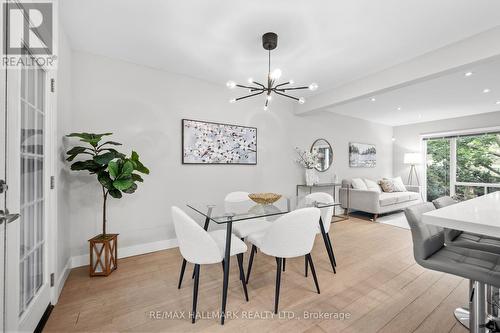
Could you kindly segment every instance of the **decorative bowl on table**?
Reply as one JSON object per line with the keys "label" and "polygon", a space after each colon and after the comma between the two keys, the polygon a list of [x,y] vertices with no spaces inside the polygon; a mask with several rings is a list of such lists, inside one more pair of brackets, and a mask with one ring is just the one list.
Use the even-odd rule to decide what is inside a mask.
{"label": "decorative bowl on table", "polygon": [[277,201],[282,197],[282,195],[274,193],[252,193],[248,195],[251,200],[259,204],[263,204],[265,205],[272,204]]}

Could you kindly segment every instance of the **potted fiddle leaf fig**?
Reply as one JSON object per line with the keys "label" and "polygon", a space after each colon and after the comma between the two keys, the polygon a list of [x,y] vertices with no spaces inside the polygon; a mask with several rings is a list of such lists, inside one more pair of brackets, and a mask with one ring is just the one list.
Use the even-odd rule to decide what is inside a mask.
{"label": "potted fiddle leaf fig", "polygon": [[137,190],[139,182],[144,182],[140,174],[149,174],[148,168],[139,160],[139,156],[134,150],[129,157],[115,148],[122,144],[114,141],[105,141],[101,143],[103,137],[112,135],[112,133],[95,134],[91,133],[71,133],[66,137],[79,138],[84,145],[75,146],[66,152],[68,156],[67,161],[72,162],[76,157],[80,158],[71,164],[71,170],[78,171],[86,171],[95,176],[102,189],[102,234],[96,236],[89,240],[90,244],[90,276],[107,276],[117,268],[117,240],[118,234],[109,234],[106,230],[106,208],[108,196],[119,199],[125,194],[132,194]]}

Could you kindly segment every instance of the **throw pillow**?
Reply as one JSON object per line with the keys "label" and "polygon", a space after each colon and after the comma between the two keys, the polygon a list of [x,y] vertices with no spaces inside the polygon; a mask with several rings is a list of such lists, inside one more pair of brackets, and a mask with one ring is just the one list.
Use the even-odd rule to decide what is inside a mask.
{"label": "throw pillow", "polygon": [[367,190],[367,187],[365,183],[361,178],[353,178],[351,182],[353,189],[363,190]]}
{"label": "throw pillow", "polygon": [[374,191],[380,193],[381,193],[381,189],[380,187],[375,181],[367,179],[364,179],[364,181],[366,184],[368,190],[370,191]]}
{"label": "throw pillow", "polygon": [[379,183],[383,191],[386,192],[390,193],[392,192],[396,192],[396,189],[392,180],[388,179],[383,179],[379,181]]}
{"label": "throw pillow", "polygon": [[406,187],[403,182],[401,178],[402,177],[398,177],[390,179],[392,180],[394,185],[398,192],[405,192],[407,191]]}

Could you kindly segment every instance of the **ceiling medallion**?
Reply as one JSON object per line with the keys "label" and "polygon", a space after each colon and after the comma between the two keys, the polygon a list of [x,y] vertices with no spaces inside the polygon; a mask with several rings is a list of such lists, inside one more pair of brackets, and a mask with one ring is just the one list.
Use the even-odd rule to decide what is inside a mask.
{"label": "ceiling medallion", "polygon": [[287,91],[308,89],[314,91],[319,87],[316,83],[312,83],[308,86],[293,87],[293,80],[289,80],[286,82],[278,83],[282,73],[280,69],[276,68],[271,73],[271,50],[274,50],[277,46],[278,37],[276,33],[268,32],[262,36],[263,49],[268,50],[268,65],[267,84],[265,85],[253,80],[252,78],[248,79],[248,85],[237,84],[235,81],[229,81],[225,84],[228,88],[233,89],[237,87],[246,89],[251,93],[241,97],[231,99],[229,102],[234,103],[237,101],[251,97],[257,96],[265,93],[267,95],[265,101],[264,110],[268,109],[269,104],[272,99],[272,93],[292,99],[296,101],[300,104],[304,104],[306,100],[302,97],[299,98],[288,94]]}

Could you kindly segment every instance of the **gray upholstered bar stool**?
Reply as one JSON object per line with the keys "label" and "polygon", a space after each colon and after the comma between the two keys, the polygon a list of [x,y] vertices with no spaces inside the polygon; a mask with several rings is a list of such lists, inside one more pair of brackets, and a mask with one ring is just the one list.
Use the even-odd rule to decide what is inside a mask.
{"label": "gray upholstered bar stool", "polygon": [[[438,227],[422,223],[422,214],[436,209],[432,203],[423,203],[406,208],[405,213],[411,229],[413,243],[414,255],[416,262],[425,268],[455,275],[471,280],[479,287],[475,290],[484,290],[484,284],[496,287],[500,287],[500,256],[491,253],[470,249],[451,246],[445,246],[443,228]],[[486,323],[485,312],[485,295],[478,292],[473,293],[473,310],[472,314],[479,314],[479,317],[471,316],[471,332],[481,332],[485,329],[478,326]]]}
{"label": "gray upholstered bar stool", "polygon": [[[444,229],[445,239],[445,244],[448,246],[453,246],[489,252],[500,255],[500,239],[492,237],[450,229]],[[494,317],[498,318],[498,308],[496,305],[499,303],[498,288],[493,288],[489,287],[487,293],[488,313]],[[434,205],[437,209],[446,207],[458,203],[456,200],[448,196],[444,196],[432,201]],[[458,308],[455,312],[455,316],[464,326],[468,327],[469,315],[468,309],[464,308]],[[472,292],[472,286],[470,286],[470,292]]]}

